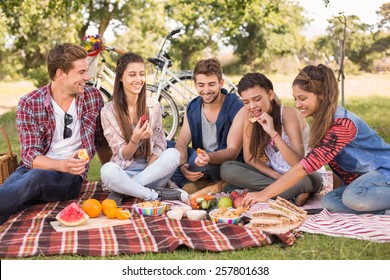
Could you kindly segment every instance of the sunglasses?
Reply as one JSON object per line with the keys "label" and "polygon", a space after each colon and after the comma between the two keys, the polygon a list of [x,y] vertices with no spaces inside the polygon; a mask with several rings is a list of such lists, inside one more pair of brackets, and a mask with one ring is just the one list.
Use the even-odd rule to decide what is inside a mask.
{"label": "sunglasses", "polygon": [[72,115],[65,113],[64,120],[65,127],[64,128],[63,137],[64,139],[68,138],[72,136],[72,130],[68,127],[66,126],[68,126],[73,122],[73,118]]}

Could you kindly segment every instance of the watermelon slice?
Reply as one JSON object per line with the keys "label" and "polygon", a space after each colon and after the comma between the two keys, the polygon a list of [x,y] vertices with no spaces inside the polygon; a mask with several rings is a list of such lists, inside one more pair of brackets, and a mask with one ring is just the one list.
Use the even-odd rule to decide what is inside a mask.
{"label": "watermelon slice", "polygon": [[59,213],[57,214],[56,219],[61,223],[66,226],[76,226],[80,225],[85,222],[89,219],[89,217],[82,209],[77,203],[73,202],[64,209]]}

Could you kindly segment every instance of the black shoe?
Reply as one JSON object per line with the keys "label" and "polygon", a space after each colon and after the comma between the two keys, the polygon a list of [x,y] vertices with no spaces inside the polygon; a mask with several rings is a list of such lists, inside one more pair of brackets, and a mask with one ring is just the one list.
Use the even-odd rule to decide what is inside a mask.
{"label": "black shoe", "polygon": [[120,206],[122,204],[123,198],[124,200],[127,196],[127,195],[113,191],[111,190],[109,195],[108,195],[107,199],[111,199],[115,201],[117,205],[118,206]]}
{"label": "black shoe", "polygon": [[188,200],[188,193],[183,190],[179,189],[180,190],[166,189],[156,189],[156,191],[158,194],[158,199],[161,200],[179,200],[185,202],[189,201]]}

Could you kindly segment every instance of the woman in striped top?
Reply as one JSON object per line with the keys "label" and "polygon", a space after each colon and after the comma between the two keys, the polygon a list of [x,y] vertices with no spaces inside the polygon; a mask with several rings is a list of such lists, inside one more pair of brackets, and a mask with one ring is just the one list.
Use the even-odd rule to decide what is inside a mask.
{"label": "woman in striped top", "polygon": [[306,66],[298,75],[293,82],[293,94],[296,101],[296,106],[304,117],[313,117],[309,141],[312,151],[274,183],[261,192],[247,194],[243,201],[246,206],[259,201],[264,202],[290,188],[305,176],[312,173],[325,164],[329,165],[334,175],[334,190],[326,195],[323,200],[323,206],[333,212],[364,213],[382,214],[390,208],[390,145],[384,142],[382,138],[360,118],[337,104],[339,93],[337,81],[332,70],[321,64],[317,66]]}

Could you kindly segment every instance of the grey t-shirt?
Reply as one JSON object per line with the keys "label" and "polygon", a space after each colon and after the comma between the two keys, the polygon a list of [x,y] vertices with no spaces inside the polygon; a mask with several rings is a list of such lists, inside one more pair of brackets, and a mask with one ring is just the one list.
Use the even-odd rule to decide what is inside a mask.
{"label": "grey t-shirt", "polygon": [[201,111],[201,115],[202,133],[202,140],[204,149],[208,152],[212,152],[216,150],[218,146],[217,139],[217,135],[216,122],[211,123],[207,120],[202,107]]}

